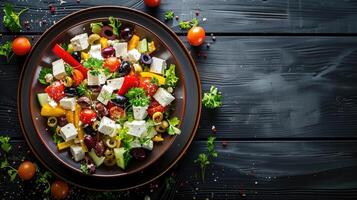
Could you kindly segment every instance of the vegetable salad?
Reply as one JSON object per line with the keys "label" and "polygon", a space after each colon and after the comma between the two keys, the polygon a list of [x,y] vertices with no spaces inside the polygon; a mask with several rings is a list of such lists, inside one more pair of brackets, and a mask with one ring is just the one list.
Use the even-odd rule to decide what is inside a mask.
{"label": "vegetable salad", "polygon": [[45,90],[37,95],[41,109],[41,115],[47,119],[47,128],[52,134],[59,151],[69,151],[74,161],[81,162],[81,170],[85,173],[95,173],[95,169],[103,165],[110,167],[117,166],[124,170],[131,159],[144,160],[153,148],[155,143],[164,142],[163,134],[173,135],[181,133],[179,127],[180,122],[177,117],[169,117],[171,108],[175,98],[173,93],[179,79],[176,75],[174,63],[168,66],[165,60],[155,56],[156,44],[148,38],[142,38],[135,34],[135,28],[131,26],[124,26],[117,18],[109,17],[108,22],[90,23],[91,32],[76,35],[65,44],[55,44],[51,51],[59,58],[52,62],[52,66],[42,67],[38,79],[39,83],[45,85]]}

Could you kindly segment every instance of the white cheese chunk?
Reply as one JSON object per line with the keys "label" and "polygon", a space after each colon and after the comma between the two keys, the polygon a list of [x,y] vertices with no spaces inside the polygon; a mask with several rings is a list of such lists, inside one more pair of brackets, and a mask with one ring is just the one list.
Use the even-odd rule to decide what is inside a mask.
{"label": "white cheese chunk", "polygon": [[132,62],[136,62],[139,61],[141,54],[137,49],[133,49],[129,51],[128,50],[127,57],[126,55],[128,61]]}
{"label": "white cheese chunk", "polygon": [[148,113],[147,112],[148,106],[133,106],[133,111],[134,119],[138,120],[142,120],[146,117]]}
{"label": "white cheese chunk", "polygon": [[107,117],[103,117],[100,122],[98,129],[99,132],[104,134],[105,135],[111,136],[111,137],[115,135],[115,132],[117,127],[114,121]]}
{"label": "white cheese chunk", "polygon": [[52,108],[56,108],[58,104],[57,103],[56,101],[49,97],[48,103]]}
{"label": "white cheese chunk", "polygon": [[75,161],[77,162],[83,159],[84,159],[85,155],[85,153],[83,151],[81,146],[79,145],[74,145],[70,146],[70,151]]}
{"label": "white cheese chunk", "polygon": [[112,43],[114,44],[112,45],[115,50],[116,54],[116,57],[120,57],[122,58],[126,57],[128,52],[128,47],[126,46],[128,46],[127,42],[120,43],[118,42],[114,42],[116,43]]}
{"label": "white cheese chunk", "polygon": [[166,106],[170,104],[175,98],[175,97],[163,88],[159,88],[155,94],[153,95],[155,96],[153,96],[156,101],[158,101],[159,104],[165,107]]}
{"label": "white cheese chunk", "polygon": [[105,74],[104,73],[100,73],[97,75],[92,75],[89,70],[87,73],[87,78],[88,84],[89,86],[100,85],[105,84],[106,78]]}
{"label": "white cheese chunk", "polygon": [[72,38],[70,41],[73,46],[73,50],[76,51],[81,51],[88,48],[89,45],[88,40],[88,35],[87,33],[83,33],[83,34],[78,35]]}
{"label": "white cheese chunk", "polygon": [[113,88],[109,86],[105,85],[104,85],[101,90],[101,91],[98,96],[97,99],[99,101],[105,105],[107,105],[112,96],[113,90]]}
{"label": "white cheese chunk", "polygon": [[70,97],[64,97],[66,98],[62,98],[60,101],[60,106],[64,109],[73,111],[75,110],[76,100],[74,97],[68,98]]}
{"label": "white cheese chunk", "polygon": [[60,60],[57,60],[53,62],[52,61],[53,76],[57,79],[59,80],[60,79],[64,78],[66,75],[65,67],[64,63],[65,64],[63,60],[62,59],[58,59]]}
{"label": "white cheese chunk", "polygon": [[141,137],[142,133],[143,135],[147,130],[146,122],[143,120],[134,120],[131,122],[125,122],[125,126],[128,128],[128,134],[137,137]]}
{"label": "white cheese chunk", "polygon": [[101,44],[97,44],[95,45],[91,45],[90,52],[89,50],[89,55],[93,58],[100,59],[98,60],[103,60],[103,58],[101,54]]}
{"label": "white cheese chunk", "polygon": [[72,123],[68,123],[67,125],[63,126],[60,130],[61,135],[64,140],[67,141],[74,139],[75,139],[78,133],[77,134],[77,129],[75,127]]}
{"label": "white cheese chunk", "polygon": [[150,139],[148,139],[144,141],[141,146],[143,148],[151,151],[153,148],[153,141]]}
{"label": "white cheese chunk", "polygon": [[165,60],[155,57],[152,57],[152,62],[150,66],[150,72],[156,73],[159,74],[163,74],[165,69],[167,65]]}
{"label": "white cheese chunk", "polygon": [[115,90],[119,90],[122,86],[124,81],[124,77],[120,77],[122,78],[118,78],[107,80],[107,85],[111,87]]}

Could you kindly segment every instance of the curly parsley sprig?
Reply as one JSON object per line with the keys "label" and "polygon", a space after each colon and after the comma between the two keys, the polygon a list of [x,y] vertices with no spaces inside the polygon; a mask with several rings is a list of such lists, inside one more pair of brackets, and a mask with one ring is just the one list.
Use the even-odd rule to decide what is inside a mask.
{"label": "curly parsley sprig", "polygon": [[10,143],[9,144],[10,138],[11,137],[5,136],[0,136],[1,149],[5,152],[8,153],[11,149],[12,147]]}
{"label": "curly parsley sprig", "polygon": [[180,21],[179,24],[180,29],[187,30],[193,27],[198,26],[199,23],[197,18],[194,18],[190,21]]}
{"label": "curly parsley sprig", "polygon": [[119,21],[120,20],[111,16],[109,18],[109,27],[110,25],[113,29],[113,34],[117,36],[119,36],[121,24],[121,22]]}
{"label": "curly parsley sprig", "polygon": [[150,104],[150,100],[148,96],[147,97],[143,88],[131,88],[127,93],[125,96],[127,97],[131,105],[132,104],[134,106],[146,106]]}
{"label": "curly parsley sprig", "polygon": [[5,56],[7,61],[7,63],[9,63],[13,55],[12,50],[12,43],[9,41],[5,42],[4,44],[0,45],[0,56]]}
{"label": "curly parsley sprig", "polygon": [[164,17],[165,21],[168,21],[173,19],[174,17],[174,12],[171,10],[169,10],[165,12]]}
{"label": "curly parsley sprig", "polygon": [[20,15],[29,9],[30,8],[26,8],[17,13],[13,9],[13,5],[12,5],[8,3],[4,5],[4,12],[3,23],[6,28],[13,32],[20,31],[22,30],[22,27],[20,23]]}
{"label": "curly parsley sprig", "polygon": [[222,106],[222,97],[221,92],[219,92],[217,88],[215,86],[211,86],[210,91],[204,94],[202,101],[204,107],[211,109],[217,108]]}

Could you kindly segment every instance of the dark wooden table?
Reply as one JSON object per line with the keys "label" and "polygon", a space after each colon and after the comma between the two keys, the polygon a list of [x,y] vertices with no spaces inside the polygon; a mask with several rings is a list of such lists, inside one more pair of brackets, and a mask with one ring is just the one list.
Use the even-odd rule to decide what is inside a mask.
{"label": "dark wooden table", "polygon": [[[101,4],[122,5],[142,10],[162,20],[164,12],[171,9],[184,20],[193,18],[198,10],[200,23],[207,31],[207,41],[211,43],[210,49],[203,45],[199,53],[192,51],[197,64],[204,90],[208,89],[211,85],[215,85],[224,93],[223,107],[213,113],[204,109],[196,138],[188,152],[172,171],[152,184],[133,191],[117,193],[97,193],[72,187],[70,199],[122,197],[126,199],[143,199],[145,195],[155,199],[335,199],[357,199],[357,1],[315,0],[163,0],[159,9],[151,10],[145,7],[142,1],[132,0],[109,0],[105,1],[83,0],[79,3],[70,0],[60,5],[60,1],[46,0],[39,1],[33,0],[19,1],[13,0],[16,9],[30,8],[21,18],[23,23],[29,20],[30,28],[21,33],[10,33],[0,25],[1,43],[18,35],[25,35],[36,40],[49,26],[68,14],[81,9]],[[10,135],[14,148],[9,158],[16,167],[23,158],[37,160],[30,154],[22,137],[17,115],[16,100],[17,83],[24,59],[14,58],[9,65],[1,57],[0,74],[0,119],[1,135]],[[0,199],[38,199],[45,194],[31,182],[10,182],[5,171],[1,171]],[[193,162],[199,153],[205,150],[205,142],[213,124],[217,127],[217,148],[219,155],[207,169],[206,180],[201,181],[199,168]],[[178,27],[178,22],[174,20],[167,23],[186,43],[185,34]],[[49,8],[50,3],[56,8],[56,12],[51,15]],[[212,43],[211,33],[218,39]],[[0,7],[4,7],[4,1],[0,1]]]}

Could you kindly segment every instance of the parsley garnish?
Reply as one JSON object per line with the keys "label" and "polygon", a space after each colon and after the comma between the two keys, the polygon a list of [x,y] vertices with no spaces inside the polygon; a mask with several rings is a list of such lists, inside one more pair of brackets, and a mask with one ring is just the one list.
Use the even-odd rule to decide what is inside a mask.
{"label": "parsley garnish", "polygon": [[46,85],[50,84],[46,82],[46,80],[45,76],[48,74],[52,74],[52,69],[47,67],[42,67],[41,72],[40,70],[38,81],[42,84]]}
{"label": "parsley garnish", "polygon": [[40,173],[40,172],[37,167],[37,172],[39,175],[36,180],[37,185],[38,184],[42,184],[46,186],[46,189],[44,190],[45,194],[48,194],[50,192],[51,186],[49,179],[50,179],[52,178],[52,174],[48,171],[43,172],[45,173]]}
{"label": "parsley garnish", "polygon": [[5,56],[7,60],[7,62],[9,62],[13,54],[12,53],[12,43],[9,41],[6,42],[0,46],[0,56]]}
{"label": "parsley garnish", "polygon": [[125,96],[128,98],[130,103],[134,106],[146,106],[150,104],[150,100],[149,97],[147,97],[143,88],[131,88],[127,93]]}
{"label": "parsley garnish", "polygon": [[125,149],[129,149],[131,148],[130,145],[134,139],[134,137],[128,134],[128,129],[127,127],[123,127],[123,128],[119,130],[118,135],[118,139],[119,139],[123,142],[123,146]]}
{"label": "parsley garnish", "polygon": [[173,64],[172,63],[166,71],[165,69],[165,85],[169,87],[173,87],[173,89],[176,85],[179,79],[176,75],[175,70],[175,65]]}
{"label": "parsley garnish", "polygon": [[11,149],[12,148],[10,142],[9,144],[10,138],[11,137],[5,136],[0,136],[1,149],[5,152],[8,153]]}
{"label": "parsley garnish", "polygon": [[171,135],[180,134],[181,132],[181,130],[180,129],[176,127],[180,122],[180,120],[176,117],[172,117],[174,118],[168,119],[169,126],[168,129],[168,134]]}
{"label": "parsley garnish", "polygon": [[95,23],[90,23],[90,27],[93,33],[95,33],[99,34],[102,27],[103,27],[103,23],[102,22],[99,22]]}
{"label": "parsley garnish", "polygon": [[108,68],[103,69],[103,60],[100,60],[96,58],[90,58],[84,62],[83,65],[86,68],[91,70],[90,73],[90,74],[94,76],[98,76],[102,72],[107,75],[110,72]]}
{"label": "parsley garnish", "polygon": [[166,11],[164,15],[164,19],[167,21],[172,20],[174,17],[174,12],[171,10],[167,11]]}
{"label": "parsley garnish", "polygon": [[221,92],[219,92],[217,88],[215,86],[211,86],[210,91],[206,93],[205,92],[202,100],[204,107],[212,109],[217,108],[222,106],[222,102],[221,101],[222,97]]}
{"label": "parsley garnish", "polygon": [[62,137],[61,137],[55,133],[54,133],[52,137],[53,140],[55,144],[58,144],[64,141]]}
{"label": "parsley garnish", "polygon": [[78,91],[79,96],[83,96],[84,95],[90,97],[92,93],[92,91],[87,88],[87,86],[81,83],[77,88],[77,93]]}
{"label": "parsley garnish", "polygon": [[156,77],[152,77],[150,80],[150,84],[151,83],[155,85],[159,85],[159,81]]}
{"label": "parsley garnish", "polygon": [[17,173],[17,169],[16,169],[9,164],[7,159],[5,156],[5,160],[1,162],[0,168],[2,169],[6,169],[6,168],[8,169],[7,172],[10,177],[11,182],[13,182],[15,180]]}
{"label": "parsley garnish", "polygon": [[7,3],[6,5],[5,3],[4,11],[3,9],[4,13],[3,22],[4,26],[8,28],[9,30],[13,32],[20,31],[22,30],[22,26],[21,26],[19,18],[22,13],[28,10],[28,8],[26,8],[22,10],[18,13],[17,13],[13,10],[13,6],[12,5]]}
{"label": "parsley garnish", "polygon": [[81,164],[80,167],[80,169],[84,174],[89,175],[90,174],[89,169],[87,165],[88,164]]}
{"label": "parsley garnish", "polygon": [[218,155],[218,154],[215,149],[215,146],[214,141],[216,138],[212,136],[209,136],[207,140],[207,149],[208,153],[201,153],[199,154],[197,159],[193,162],[196,163],[198,163],[200,167],[201,171],[202,182],[203,181],[204,181],[205,174],[205,170],[206,168],[210,163],[210,158],[213,157],[217,157]]}
{"label": "parsley garnish", "polygon": [[193,27],[198,26],[198,22],[197,18],[194,18],[190,21],[180,21],[179,24],[180,29],[188,30],[189,29]]}
{"label": "parsley garnish", "polygon": [[109,23],[110,21],[109,26],[111,26],[113,29],[113,34],[117,36],[119,36],[119,30],[121,25],[121,21],[120,23],[119,19],[115,18],[111,16],[109,18]]}
{"label": "parsley garnish", "polygon": [[73,67],[69,66],[71,65],[65,64],[65,70],[67,75],[70,76],[73,74]]}

